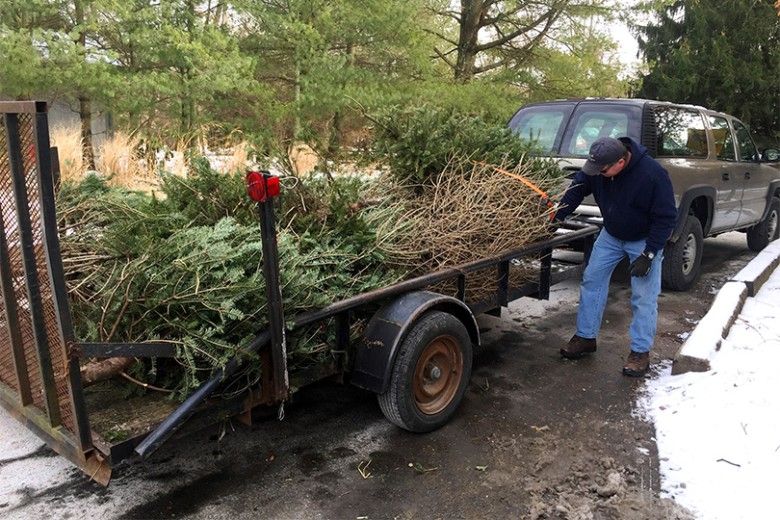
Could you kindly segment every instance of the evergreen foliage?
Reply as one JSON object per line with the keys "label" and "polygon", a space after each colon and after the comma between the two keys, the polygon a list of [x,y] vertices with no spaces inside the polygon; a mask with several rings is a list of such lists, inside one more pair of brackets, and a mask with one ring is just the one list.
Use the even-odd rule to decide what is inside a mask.
{"label": "evergreen foliage", "polygon": [[644,78],[639,95],[651,98],[702,105],[709,108],[733,114],[752,126],[754,131],[766,137],[774,137],[776,144],[780,138],[780,17],[773,5],[774,0],[724,0],[705,2],[690,0],[676,0],[664,3],[653,11],[658,21],[641,28],[640,48],[650,64],[650,73]]}
{"label": "evergreen foliage", "polygon": [[[584,30],[603,0],[580,2],[491,2],[490,17],[496,17],[502,30],[517,24],[532,27],[538,9],[548,9],[556,19],[554,28],[525,52],[513,51],[510,44],[478,52],[491,63],[491,71],[457,82],[437,51],[447,54],[441,38],[458,38],[450,17],[444,24],[439,0],[293,0],[281,3],[269,0],[243,0],[203,3],[179,0],[117,2],[113,0],[7,0],[0,15],[0,96],[63,101],[79,109],[86,144],[90,143],[89,120],[97,112],[110,112],[115,127],[143,140],[148,150],[184,143],[193,147],[202,136],[219,145],[239,134],[263,152],[283,150],[303,140],[325,157],[340,157],[343,150],[366,138],[364,113],[422,102],[487,113],[506,120],[523,101],[551,95],[606,95],[620,92],[622,84],[613,80],[619,69],[604,57],[609,45],[593,45],[594,39],[603,42],[596,29]],[[561,58],[574,54],[580,62],[579,81],[572,81],[571,63]]]}
{"label": "evergreen foliage", "polygon": [[[147,194],[108,186],[104,180],[92,174],[79,183],[63,183],[57,199],[62,251],[77,337],[84,342],[163,340],[177,344],[176,359],[159,359],[135,365],[133,376],[184,396],[251,342],[268,325],[262,247],[257,214],[246,195],[242,174],[218,174],[204,161],[195,159],[188,177],[163,176],[160,194]],[[384,135],[377,157],[390,168],[375,176],[345,176],[282,179],[286,186],[276,204],[278,249],[285,316],[289,319],[301,313],[435,269],[477,259],[481,251],[501,251],[538,238],[547,230],[547,210],[526,187],[512,188],[513,181],[486,164],[475,168],[472,159],[511,167],[522,162],[522,174],[539,183],[553,184],[554,165],[528,157],[529,147],[506,130],[503,124],[492,124],[477,116],[462,116],[450,110],[422,110],[384,114],[385,122],[397,122],[396,133]],[[331,330],[316,324],[288,338],[288,362],[292,370],[330,360]],[[448,232],[455,246],[443,246],[430,219],[438,220],[431,197],[450,208],[467,207],[471,234],[466,252],[458,235],[460,214],[450,210]],[[436,196],[436,185],[456,187],[451,205]],[[259,362],[247,363],[247,384],[257,380]],[[490,193],[462,193],[462,178]],[[412,191],[398,186],[398,179],[423,185]],[[498,211],[506,213],[509,222],[495,224]],[[453,168],[457,156],[469,158]],[[473,232],[478,220],[485,231]],[[420,244],[417,237],[435,237]],[[413,142],[426,144],[415,150]]]}
{"label": "evergreen foliage", "polygon": [[[58,196],[62,248],[78,338],[89,341],[137,341],[160,338],[178,344],[177,366],[162,361],[148,366],[143,378],[175,389],[179,395],[184,395],[217,368],[236,355],[266,326],[266,308],[259,223],[246,197],[241,175],[220,175],[201,165],[186,178],[166,178],[163,198],[109,187],[94,175],[77,184],[63,184]],[[379,236],[376,220],[387,221],[397,209],[379,205],[356,213],[349,206],[365,195],[366,181],[347,178],[326,183],[317,181],[310,187],[322,200],[305,211],[294,202],[299,197],[295,190],[286,195],[278,238],[286,316],[325,306],[335,300],[395,282],[399,277],[383,249],[388,237]],[[312,362],[311,355],[323,353],[311,346],[323,340],[311,337],[311,331],[302,331],[304,341],[290,340],[291,364]]]}
{"label": "evergreen foliage", "polygon": [[[428,185],[451,161],[482,162],[507,165],[511,168],[527,158],[532,161],[533,145],[516,136],[504,125],[493,123],[478,115],[470,115],[451,109],[438,109],[429,105],[402,110],[391,110],[380,113],[376,118],[374,153],[376,157],[384,162],[397,182],[403,185]],[[560,177],[561,171],[551,162],[538,158],[534,167],[544,177]]]}

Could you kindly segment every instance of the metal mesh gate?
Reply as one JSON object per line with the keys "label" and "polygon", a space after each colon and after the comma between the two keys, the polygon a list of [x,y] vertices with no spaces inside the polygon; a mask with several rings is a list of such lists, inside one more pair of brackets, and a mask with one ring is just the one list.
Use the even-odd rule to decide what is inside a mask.
{"label": "metal mesh gate", "polygon": [[86,451],[91,448],[91,439],[81,388],[78,359],[69,355],[69,348],[73,340],[57,231],[46,103],[37,102],[6,102],[0,104],[0,238],[0,397],[6,407],[29,423],[34,423],[36,431],[59,451],[83,461]]}

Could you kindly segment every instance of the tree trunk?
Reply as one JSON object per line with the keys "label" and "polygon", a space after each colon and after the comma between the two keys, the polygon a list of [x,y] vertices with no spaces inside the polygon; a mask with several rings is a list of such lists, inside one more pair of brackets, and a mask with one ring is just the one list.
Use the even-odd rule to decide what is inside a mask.
{"label": "tree trunk", "polygon": [[124,371],[134,362],[134,358],[116,357],[88,363],[81,368],[81,377],[83,386],[87,386],[102,381],[110,379]]}
{"label": "tree trunk", "polygon": [[[338,108],[334,112],[328,148],[329,155],[336,155],[339,151],[342,145],[343,137],[343,108]],[[347,59],[347,66],[350,70],[354,67],[355,55],[354,45],[350,42],[349,42],[346,49]],[[341,84],[342,88],[346,88],[347,84],[346,80]]]}
{"label": "tree trunk", "polygon": [[457,52],[457,60],[455,66],[454,75],[455,79],[464,83],[469,81],[473,77],[476,63],[479,30],[486,12],[485,0],[461,0],[461,8],[459,34]]}
{"label": "tree trunk", "polygon": [[91,100],[84,96],[79,96],[79,111],[81,126],[82,153],[84,162],[87,168],[91,170],[95,170],[95,162],[91,128],[92,116]]}
{"label": "tree trunk", "polygon": [[[84,162],[87,168],[91,170],[95,170],[95,165],[91,126],[92,114],[91,99],[83,93],[78,96],[81,128],[82,153]],[[84,6],[80,0],[74,1],[75,17],[75,21],[79,31],[75,42],[83,49],[86,49],[86,33],[83,27],[85,20]]]}
{"label": "tree trunk", "polygon": [[[183,69],[182,76],[181,124],[182,132],[188,133],[195,127],[195,103],[193,99],[192,84],[192,80],[193,72],[192,67],[188,66]],[[197,14],[195,10],[195,5],[194,0],[188,0],[186,4],[187,8],[187,19],[186,23],[188,39],[190,43],[195,42],[196,20]]]}
{"label": "tree trunk", "polygon": [[301,115],[301,102],[302,98],[301,85],[301,68],[298,60],[296,57],[295,68],[294,102],[293,140],[294,143],[298,140],[302,130]]}

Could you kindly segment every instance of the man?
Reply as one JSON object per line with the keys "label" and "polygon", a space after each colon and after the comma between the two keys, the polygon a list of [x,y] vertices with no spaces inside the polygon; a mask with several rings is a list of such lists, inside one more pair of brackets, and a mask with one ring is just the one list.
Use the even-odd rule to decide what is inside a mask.
{"label": "man", "polygon": [[578,359],[597,350],[596,340],[606,304],[610,277],[617,264],[627,255],[630,260],[632,321],[630,327],[630,352],[623,368],[623,375],[641,378],[649,368],[649,353],[655,336],[657,317],[657,300],[661,285],[661,266],[663,258],[663,248],[675,225],[677,214],[672,186],[667,171],[649,155],[646,148],[627,137],[617,139],[605,137],[597,139],[590,148],[589,157],[565,194],[555,216],[555,220],[563,220],[575,210],[585,197],[592,194],[601,211],[604,226],[596,240],[581,283],[580,298],[575,334],[560,352],[566,359]]}

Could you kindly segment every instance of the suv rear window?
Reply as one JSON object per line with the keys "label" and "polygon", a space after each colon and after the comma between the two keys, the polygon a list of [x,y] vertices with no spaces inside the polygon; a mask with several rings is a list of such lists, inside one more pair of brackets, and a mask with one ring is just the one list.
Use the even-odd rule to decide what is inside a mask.
{"label": "suv rear window", "polygon": [[582,103],[577,106],[563,140],[561,148],[561,156],[587,156],[591,145],[595,140],[601,137],[611,137],[615,138],[627,136],[639,141],[640,137],[641,119],[642,110],[639,106],[602,103]]}
{"label": "suv rear window", "polygon": [[573,104],[552,104],[541,106],[531,106],[524,108],[517,112],[508,125],[518,137],[531,141],[537,144],[543,152],[556,152],[563,131],[574,106]]}
{"label": "suv rear window", "polygon": [[758,153],[750,135],[750,133],[746,127],[738,121],[734,120],[734,125],[738,147],[739,149],[741,161],[756,161],[758,157]]}
{"label": "suv rear window", "polygon": [[716,155],[719,160],[730,161],[735,161],[734,143],[728,123],[725,118],[714,116],[710,116],[709,121],[714,139],[715,149]]}
{"label": "suv rear window", "polygon": [[657,157],[696,157],[703,158],[708,156],[707,134],[701,114],[694,110],[672,107],[655,107],[655,115],[657,123],[658,140]]}

